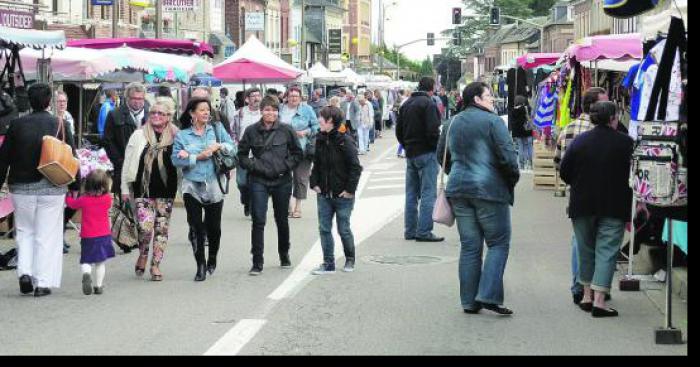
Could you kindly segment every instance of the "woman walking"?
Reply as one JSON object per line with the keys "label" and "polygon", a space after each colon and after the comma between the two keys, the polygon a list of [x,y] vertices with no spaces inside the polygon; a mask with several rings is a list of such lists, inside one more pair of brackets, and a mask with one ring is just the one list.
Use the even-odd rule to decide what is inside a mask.
{"label": "woman walking", "polygon": [[[50,87],[44,83],[37,83],[29,87],[28,92],[32,113],[12,121],[0,150],[0,187],[7,180],[13,203],[18,255],[17,274],[19,278],[20,293],[27,294],[33,291],[35,297],[45,296],[51,294],[51,288],[59,288],[61,283],[63,254],[63,224],[64,202],[68,188],[55,186],[37,170],[42,150],[43,136],[56,136],[73,147],[73,137],[66,125],[57,121],[47,110],[51,102],[52,94]],[[74,183],[72,190],[78,190]]]}
{"label": "woman walking", "polygon": [[130,200],[128,192],[133,192],[133,200],[135,204],[139,247],[139,255],[135,267],[136,276],[143,276],[148,260],[149,248],[153,242],[150,272],[152,281],[161,281],[163,277],[160,266],[168,240],[169,224],[178,183],[178,173],[171,159],[174,141],[179,129],[172,123],[173,110],[171,104],[165,101],[158,101],[149,110],[147,120],[143,127],[132,134],[127,144],[124,163],[121,174],[121,186],[122,200]]}
{"label": "woman walking", "polygon": [[512,115],[511,130],[512,136],[516,143],[518,148],[518,161],[520,169],[532,169],[533,139],[533,127],[531,121],[531,108],[525,96],[517,95],[514,101],[514,107]]}
{"label": "woman walking", "polygon": [[[182,168],[183,173],[182,192],[187,215],[187,219],[190,229],[196,234],[191,239],[194,255],[197,266],[195,281],[205,281],[206,273],[213,274],[217,265],[217,255],[220,247],[221,227],[221,218],[224,197],[212,157],[214,153],[220,150],[225,153],[235,152],[235,145],[221,123],[210,124],[212,109],[208,99],[195,98],[189,101],[180,121],[182,129],[176,136],[172,154],[172,159],[174,166]],[[208,242],[208,257],[205,258],[205,231]]]}
{"label": "woman walking", "polygon": [[[279,114],[279,118],[282,123],[290,125],[295,132],[300,148],[306,153],[307,142],[319,129],[316,115],[312,107],[306,104],[301,104],[301,88],[292,85],[287,92],[287,103],[282,105]],[[306,199],[308,191],[312,157],[305,156],[293,171],[293,192],[294,204],[290,203],[288,216],[292,218],[301,218],[301,211],[302,201]]]}
{"label": "woman walking", "polygon": [[633,140],[627,135],[616,131],[618,122],[616,105],[612,102],[602,101],[591,106],[590,118],[595,128],[576,137],[567,148],[561,164],[561,178],[571,186],[568,214],[572,221],[578,248],[579,269],[578,280],[585,290],[579,306],[584,311],[591,312],[593,317],[609,317],[619,315],[615,309],[607,307],[604,296],[610,291],[618,253],[623,239],[625,223],[630,220],[630,208],[632,204],[632,193],[628,184],[633,144]]}
{"label": "woman walking", "polygon": [[[467,313],[478,313],[482,308],[504,315],[513,314],[511,310],[502,306],[504,299],[503,277],[511,240],[511,223],[510,208],[514,200],[514,188],[519,178],[517,158],[511,139],[503,122],[494,112],[494,98],[488,86],[482,82],[473,82],[463,90],[463,99],[467,105],[466,110],[456,115],[441,137],[440,147],[447,144],[451,158],[451,167],[448,184],[445,192],[451,203],[457,222],[461,245],[459,265],[460,295],[463,310]],[[483,243],[489,248],[482,263]],[[441,160],[444,152],[438,152],[438,156]]]}
{"label": "woman walking", "polygon": [[248,171],[251,199],[252,226],[251,233],[251,249],[253,264],[249,274],[255,276],[260,275],[263,269],[264,231],[267,216],[268,202],[271,196],[274,212],[274,216],[277,229],[278,251],[281,268],[291,268],[291,261],[289,255],[290,243],[287,210],[292,192],[292,172],[302,159],[303,152],[298,143],[297,134],[290,125],[281,123],[279,119],[279,103],[277,97],[265,96],[262,101],[260,106],[262,113],[261,121],[247,128],[240,142],[238,153],[240,161],[240,166]]}
{"label": "woman walking", "polygon": [[374,113],[372,105],[363,94],[359,94],[357,98],[360,106],[360,114],[358,130],[357,135],[358,133],[359,152],[358,154],[362,155],[366,154],[369,149],[369,139],[370,131],[374,124]]}
{"label": "woman walking", "polygon": [[335,272],[334,242],[332,232],[333,217],[336,217],[337,229],[341,239],[346,259],[344,271],[349,272],[354,271],[355,259],[354,237],[350,227],[350,218],[354,205],[356,190],[362,170],[358,157],[354,141],[346,132],[344,124],[344,116],[341,110],[335,107],[327,107],[319,111],[320,133],[316,142],[316,153],[310,181],[312,188],[317,194],[319,228],[323,257],[323,262],[320,267],[312,272],[315,275],[330,274]]}

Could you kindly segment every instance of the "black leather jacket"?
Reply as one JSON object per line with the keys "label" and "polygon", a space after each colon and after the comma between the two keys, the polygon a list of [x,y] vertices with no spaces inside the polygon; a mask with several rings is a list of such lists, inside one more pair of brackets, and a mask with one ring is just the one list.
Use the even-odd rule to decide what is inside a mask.
{"label": "black leather jacket", "polygon": [[[33,113],[11,121],[5,140],[0,149],[0,187],[4,184],[6,177],[9,184],[22,183],[32,183],[40,181],[44,177],[37,169],[41,154],[43,137],[46,135],[57,136],[58,124],[56,117],[45,111]],[[73,137],[66,126],[65,131],[65,140],[74,150]],[[57,138],[61,139],[63,135],[59,134]]]}
{"label": "black leather jacket", "polygon": [[[291,173],[303,158],[303,151],[299,144],[295,132],[290,125],[284,124],[277,120],[269,130],[265,128],[262,121],[257,122],[246,129],[238,147],[238,155],[241,167],[247,170],[251,180],[269,186],[276,186],[291,182],[292,178]],[[248,157],[252,150],[253,158]]]}
{"label": "black leather jacket", "polygon": [[353,140],[349,135],[340,133],[336,129],[328,133],[318,133],[316,143],[316,151],[314,157],[314,162],[310,179],[310,187],[313,188],[317,186],[321,189],[321,193],[326,196],[336,197],[344,191],[354,195],[361,175],[362,169],[357,154],[357,149]]}

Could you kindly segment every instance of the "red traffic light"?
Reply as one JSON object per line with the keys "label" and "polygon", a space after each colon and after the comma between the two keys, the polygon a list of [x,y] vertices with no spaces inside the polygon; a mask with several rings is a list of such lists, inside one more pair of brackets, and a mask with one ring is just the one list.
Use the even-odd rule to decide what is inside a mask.
{"label": "red traffic light", "polygon": [[462,14],[461,16],[462,9],[458,7],[454,7],[452,11],[452,23],[455,25],[461,24],[462,18]]}

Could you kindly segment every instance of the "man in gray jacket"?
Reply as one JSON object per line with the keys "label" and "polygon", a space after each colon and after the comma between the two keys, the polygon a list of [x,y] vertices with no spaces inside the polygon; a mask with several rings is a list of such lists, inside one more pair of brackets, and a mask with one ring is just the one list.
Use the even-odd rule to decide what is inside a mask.
{"label": "man in gray jacket", "polygon": [[345,115],[346,123],[346,127],[350,129],[351,135],[357,145],[357,130],[360,124],[360,115],[361,107],[355,97],[351,91],[346,91],[342,87],[340,93],[341,97],[345,92],[345,98],[340,105],[341,109]]}

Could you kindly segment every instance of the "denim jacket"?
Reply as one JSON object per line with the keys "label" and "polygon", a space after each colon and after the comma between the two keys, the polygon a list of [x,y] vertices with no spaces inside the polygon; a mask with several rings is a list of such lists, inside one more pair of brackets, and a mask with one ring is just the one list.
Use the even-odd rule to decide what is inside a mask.
{"label": "denim jacket", "polygon": [[445,193],[449,197],[459,197],[485,200],[504,203],[513,204],[514,200],[514,188],[519,178],[519,170],[517,160],[517,155],[507,128],[501,118],[493,113],[477,107],[469,107],[463,112],[454,117],[449,126],[444,126],[449,130],[448,146],[451,157],[451,169]]}
{"label": "denim jacket", "polygon": [[[292,117],[291,126],[296,131],[310,130],[311,135],[317,133],[320,129],[317,117],[312,107],[303,103],[298,106],[296,114]],[[307,146],[308,135],[303,137],[297,137],[302,150]],[[282,116],[284,111],[288,108],[286,104],[282,104],[280,111],[280,116]],[[284,123],[289,123],[286,121],[281,121]]]}
{"label": "denim jacket", "polygon": [[[210,123],[205,128],[205,134],[201,136],[197,135],[192,127],[179,131],[175,139],[171,159],[174,166],[182,169],[184,179],[194,182],[205,182],[210,178],[215,175],[215,167],[212,159],[198,161],[196,156],[217,141],[214,128]],[[217,132],[222,149],[225,153],[231,152],[236,153],[236,147],[228,133],[226,132],[221,123],[215,123]],[[189,153],[188,159],[180,159],[177,154],[184,149]]]}

